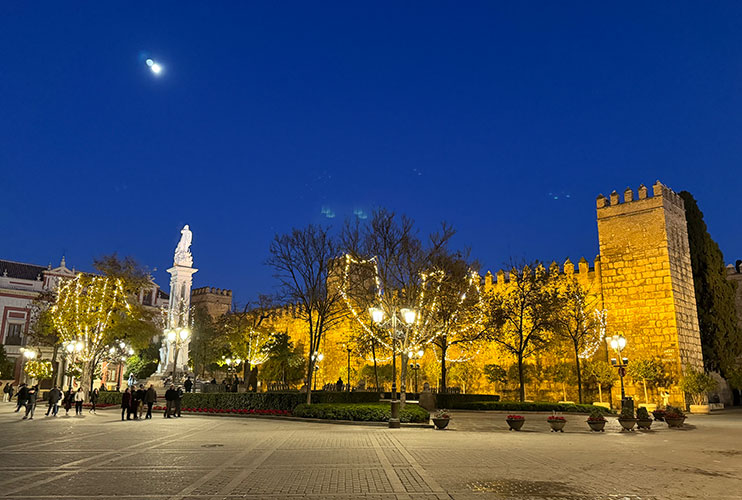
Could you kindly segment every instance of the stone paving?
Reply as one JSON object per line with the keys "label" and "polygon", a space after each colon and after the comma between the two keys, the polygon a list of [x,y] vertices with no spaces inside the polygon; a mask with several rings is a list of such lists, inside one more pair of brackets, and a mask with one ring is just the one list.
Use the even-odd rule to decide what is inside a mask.
{"label": "stone paving", "polygon": [[523,432],[508,432],[502,412],[456,412],[448,431],[419,428],[388,429],[380,426],[329,424],[255,418],[194,416],[165,420],[160,413],[150,421],[121,422],[117,410],[104,410],[93,416],[45,418],[40,410],[33,421],[23,421],[10,404],[0,404],[0,498],[73,499],[108,498],[192,500],[201,499],[397,499],[401,500],[530,499],[742,499],[742,411],[729,411],[708,416],[690,416],[686,430],[672,430],[657,422],[651,432],[620,433],[616,422],[610,422],[605,433],[589,433],[581,415],[569,416],[565,433],[549,433],[545,414],[529,415]]}

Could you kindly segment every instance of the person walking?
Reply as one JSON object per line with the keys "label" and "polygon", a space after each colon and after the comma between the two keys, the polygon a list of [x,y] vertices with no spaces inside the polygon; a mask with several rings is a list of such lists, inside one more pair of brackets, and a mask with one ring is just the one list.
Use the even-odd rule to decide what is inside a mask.
{"label": "person walking", "polygon": [[22,420],[28,419],[32,421],[36,405],[36,401],[38,392],[38,385],[32,387],[28,389],[26,403],[26,410]]}
{"label": "person walking", "polygon": [[74,395],[75,409],[75,416],[82,416],[82,408],[84,400],[84,392],[82,388],[83,387],[79,387],[77,391]]}
{"label": "person walking", "polygon": [[11,382],[8,382],[5,386],[3,390],[3,401],[6,402],[10,402],[14,392],[14,390],[13,386]]}
{"label": "person walking", "polygon": [[130,410],[132,403],[132,395],[130,389],[127,387],[122,395],[121,407],[122,409],[121,416],[121,420],[130,420],[131,415]]}
{"label": "person walking", "polygon": [[166,418],[170,418],[174,408],[175,402],[176,397],[177,399],[177,392],[174,385],[170,385],[170,388],[166,391],[165,395],[166,401],[166,408],[164,416]]}
{"label": "person walking", "polygon": [[153,386],[154,385],[150,385],[145,394],[145,401],[147,405],[147,412],[145,418],[150,420],[152,417],[152,408],[157,399],[157,394]]}
{"label": "person walking", "polygon": [[74,395],[73,392],[71,384],[67,392],[65,393],[63,401],[63,406],[66,412],[64,416],[68,416],[70,410],[74,399]]}
{"label": "person walking", "polygon": [[190,393],[192,389],[193,385],[193,381],[191,380],[190,376],[188,376],[185,381],[184,384],[185,391],[186,393]]}
{"label": "person walking", "polygon": [[143,384],[140,384],[138,390],[137,388],[136,394],[137,408],[135,418],[140,419],[142,418],[142,414],[144,410],[145,402],[146,391]]}
{"label": "person walking", "polygon": [[21,407],[25,407],[28,397],[29,390],[25,383],[21,383],[18,392],[16,396],[17,398],[17,406],[15,412],[19,412]]}
{"label": "person walking", "polygon": [[99,391],[96,387],[90,394],[89,400],[91,404],[91,408],[88,412],[95,414],[96,412],[96,406],[99,396]]}
{"label": "person walking", "polygon": [[50,414],[54,417],[56,417],[58,411],[60,399],[61,399],[63,395],[60,389],[56,385],[49,391],[48,398],[48,408],[45,416],[49,416]]}

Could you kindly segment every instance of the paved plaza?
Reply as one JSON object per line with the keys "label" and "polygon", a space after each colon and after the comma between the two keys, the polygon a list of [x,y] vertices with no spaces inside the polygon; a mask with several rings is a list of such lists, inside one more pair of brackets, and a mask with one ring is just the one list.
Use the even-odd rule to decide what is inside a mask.
{"label": "paved plaza", "polygon": [[544,415],[530,416],[523,433],[507,432],[503,413],[455,413],[450,429],[442,432],[424,428],[387,429],[382,426],[333,424],[254,418],[190,416],[165,421],[160,413],[150,421],[121,422],[118,410],[103,410],[94,416],[45,418],[40,410],[33,421],[23,421],[10,404],[0,404],[0,498],[62,498],[217,499],[245,498],[252,499],[293,498],[320,499],[469,499],[484,498],[543,499],[550,498],[615,499],[690,498],[721,499],[742,498],[742,412],[730,411],[709,416],[690,416],[687,430],[670,430],[659,422],[650,433],[619,433],[613,421],[604,434],[587,433],[583,416],[568,416],[567,433],[549,433]]}

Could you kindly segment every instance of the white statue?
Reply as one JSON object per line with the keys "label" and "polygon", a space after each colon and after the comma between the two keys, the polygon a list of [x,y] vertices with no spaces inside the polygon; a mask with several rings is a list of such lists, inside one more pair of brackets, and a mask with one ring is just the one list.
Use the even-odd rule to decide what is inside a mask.
{"label": "white statue", "polygon": [[165,371],[167,363],[167,353],[168,349],[164,342],[161,346],[160,351],[159,349],[160,363],[158,369],[158,373],[161,373]]}
{"label": "white statue", "polygon": [[192,241],[192,233],[187,224],[181,231],[181,238],[175,250],[174,259],[174,264],[177,265],[192,266],[193,262],[193,258],[189,249]]}

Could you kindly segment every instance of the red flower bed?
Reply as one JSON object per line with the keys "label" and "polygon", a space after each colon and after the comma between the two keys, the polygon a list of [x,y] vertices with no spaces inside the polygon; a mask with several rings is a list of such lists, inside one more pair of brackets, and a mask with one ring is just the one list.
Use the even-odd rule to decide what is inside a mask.
{"label": "red flower bed", "polygon": [[524,420],[524,417],[520,415],[508,415],[507,418],[507,420]]}
{"label": "red flower bed", "polygon": [[566,421],[566,418],[562,416],[549,416],[547,419],[547,421]]}

